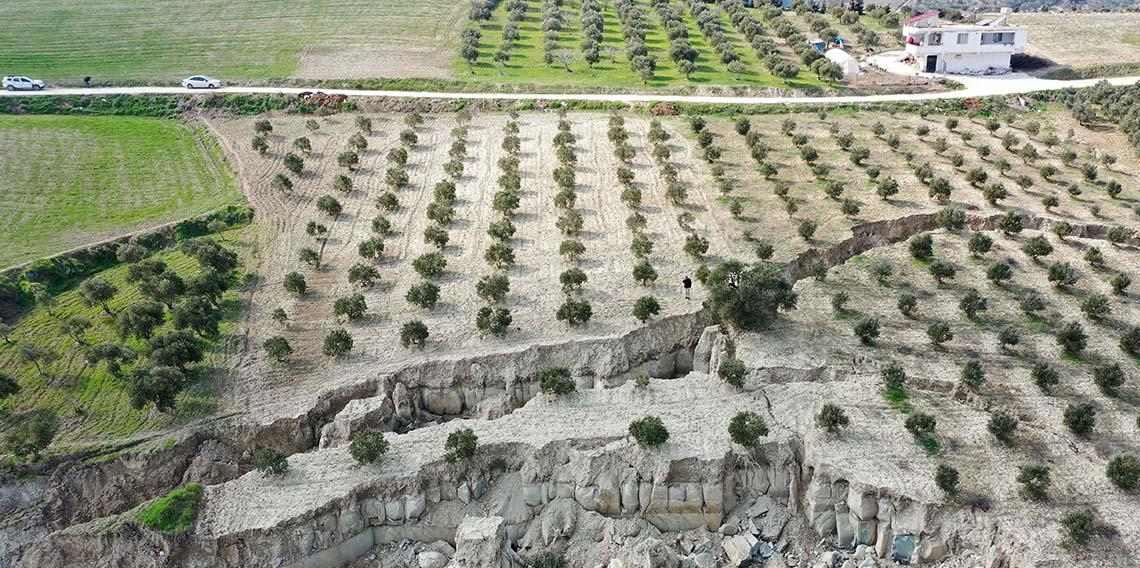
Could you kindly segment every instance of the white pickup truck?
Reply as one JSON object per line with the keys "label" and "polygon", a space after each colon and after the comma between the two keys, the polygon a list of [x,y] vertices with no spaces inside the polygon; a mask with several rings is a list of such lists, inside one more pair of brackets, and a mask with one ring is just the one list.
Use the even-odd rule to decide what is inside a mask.
{"label": "white pickup truck", "polygon": [[22,76],[5,76],[2,83],[3,87],[9,91],[22,90],[41,90],[46,84],[41,80],[35,80]]}

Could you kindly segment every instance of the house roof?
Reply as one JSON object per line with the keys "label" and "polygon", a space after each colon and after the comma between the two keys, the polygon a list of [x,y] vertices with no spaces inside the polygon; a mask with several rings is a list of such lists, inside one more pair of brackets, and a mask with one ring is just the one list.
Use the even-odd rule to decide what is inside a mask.
{"label": "house roof", "polygon": [[934,9],[912,17],[905,20],[903,25],[909,25],[916,22],[932,17],[937,17],[940,13],[938,9]]}

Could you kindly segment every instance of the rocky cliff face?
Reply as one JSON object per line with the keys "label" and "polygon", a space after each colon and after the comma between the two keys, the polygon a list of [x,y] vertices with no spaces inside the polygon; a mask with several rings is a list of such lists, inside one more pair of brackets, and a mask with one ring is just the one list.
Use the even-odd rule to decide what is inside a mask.
{"label": "rocky cliff face", "polygon": [[[817,565],[888,566],[896,563],[931,564],[967,550],[990,566],[1033,566],[1029,556],[1016,556],[1016,542],[1003,538],[982,513],[924,501],[899,490],[849,478],[830,455],[786,420],[780,386],[763,381],[770,369],[752,365],[745,392],[728,393],[718,380],[700,371],[679,379],[654,381],[644,394],[631,385],[583,391],[567,401],[536,397],[493,419],[461,419],[485,440],[474,462],[451,466],[421,447],[449,425],[425,423],[395,438],[394,447],[379,468],[352,466],[339,443],[331,439],[325,448],[296,456],[286,480],[264,480],[254,473],[211,488],[194,537],[166,538],[134,525],[126,515],[68,528],[31,548],[22,560],[26,566],[138,566],[231,567],[265,565],[308,567],[338,566],[358,561],[393,542],[417,541],[427,564],[449,555],[455,566],[521,566],[524,558],[545,550],[565,550],[573,566],[712,566],[721,559],[734,566],[750,563],[770,566]],[[768,443],[749,453],[726,442],[722,419],[743,408],[763,411],[772,429]],[[622,432],[630,417],[648,413],[663,416],[677,444],[658,451],[640,451]],[[694,366],[705,370],[728,350],[727,338],[712,326],[699,331]],[[818,372],[776,357],[787,385],[819,383]],[[284,512],[273,506],[300,500],[293,492],[328,495]],[[406,392],[380,407],[382,416],[414,399]],[[368,422],[350,401],[340,412]],[[308,480],[311,475],[338,470],[344,477]],[[641,397],[640,409],[628,410],[634,397]]]}

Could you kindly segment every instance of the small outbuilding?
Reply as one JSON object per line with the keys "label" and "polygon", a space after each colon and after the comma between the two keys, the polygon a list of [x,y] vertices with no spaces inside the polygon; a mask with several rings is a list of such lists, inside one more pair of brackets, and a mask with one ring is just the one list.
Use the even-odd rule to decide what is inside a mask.
{"label": "small outbuilding", "polygon": [[846,51],[838,48],[833,48],[826,51],[824,55],[826,59],[838,65],[843,71],[844,76],[856,75],[860,73],[860,68],[856,59]]}

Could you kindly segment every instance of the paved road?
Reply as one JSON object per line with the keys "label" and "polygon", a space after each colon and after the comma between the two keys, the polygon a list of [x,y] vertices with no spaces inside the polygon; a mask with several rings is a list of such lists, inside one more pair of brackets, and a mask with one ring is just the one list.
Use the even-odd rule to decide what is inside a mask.
{"label": "paved road", "polygon": [[[934,93],[843,96],[767,97],[731,96],[700,96],[653,94],[542,93],[439,92],[275,87],[227,87],[210,92],[237,94],[295,94],[314,91],[358,97],[387,97],[437,99],[504,100],[563,100],[631,103],[668,102],[708,104],[736,104],[755,105],[778,104],[826,104],[894,102],[965,98],[1056,90],[1070,87],[1078,88],[1091,86],[1102,79],[1063,81],[1039,79],[1016,74],[1004,77],[954,77],[965,85],[964,89]],[[181,94],[202,92],[175,87],[119,87],[115,88],[65,88],[14,92],[0,91],[0,96],[102,95]],[[1140,76],[1106,79],[1112,85],[1127,85],[1140,81]]]}

